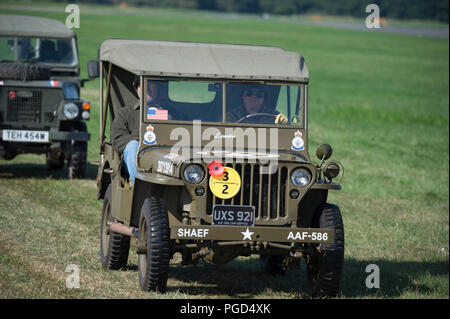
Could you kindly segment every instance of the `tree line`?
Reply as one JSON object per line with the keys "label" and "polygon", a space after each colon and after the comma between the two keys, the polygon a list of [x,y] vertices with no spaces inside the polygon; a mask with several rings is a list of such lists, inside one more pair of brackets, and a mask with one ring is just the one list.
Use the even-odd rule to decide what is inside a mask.
{"label": "tree line", "polygon": [[449,0],[431,0],[429,1],[419,0],[310,0],[81,0],[80,3],[114,4],[127,3],[128,5],[141,6],[167,7],[241,13],[290,15],[297,14],[315,14],[342,15],[358,17],[364,17],[368,15],[365,10],[367,5],[372,3],[378,5],[380,9],[380,15],[385,18],[408,19],[435,20],[448,23],[449,19]]}

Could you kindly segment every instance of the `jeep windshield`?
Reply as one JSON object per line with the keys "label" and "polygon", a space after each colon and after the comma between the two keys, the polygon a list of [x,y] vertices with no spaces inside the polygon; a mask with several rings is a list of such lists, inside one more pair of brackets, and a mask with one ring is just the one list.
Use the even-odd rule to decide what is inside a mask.
{"label": "jeep windshield", "polygon": [[37,62],[51,64],[73,66],[76,62],[75,39],[71,38],[58,39],[54,38],[17,37],[8,37],[2,36],[0,39],[0,61],[31,62]]}
{"label": "jeep windshield", "polygon": [[232,82],[213,82],[177,80],[166,81],[148,80],[147,85],[147,105],[144,115],[144,122],[159,121],[188,121],[199,120],[203,122],[212,122],[231,123],[246,125],[257,124],[303,126],[304,96],[305,88],[304,84],[271,84]]}

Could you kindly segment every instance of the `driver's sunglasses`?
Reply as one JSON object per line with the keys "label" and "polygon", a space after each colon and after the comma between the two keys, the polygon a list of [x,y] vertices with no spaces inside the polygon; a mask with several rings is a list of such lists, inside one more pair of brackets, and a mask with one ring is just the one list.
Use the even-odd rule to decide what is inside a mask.
{"label": "driver's sunglasses", "polygon": [[246,90],[245,93],[246,96],[249,97],[250,97],[256,94],[256,97],[259,98],[263,98],[264,96],[264,91],[262,90]]}

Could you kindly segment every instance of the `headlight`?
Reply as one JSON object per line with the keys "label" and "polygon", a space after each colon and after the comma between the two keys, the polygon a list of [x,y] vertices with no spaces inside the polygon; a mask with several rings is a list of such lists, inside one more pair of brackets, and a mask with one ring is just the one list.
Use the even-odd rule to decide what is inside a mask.
{"label": "headlight", "polygon": [[303,168],[296,168],[291,174],[291,180],[294,185],[298,187],[303,187],[309,184],[311,180],[311,175],[309,171],[307,169]]}
{"label": "headlight", "polygon": [[79,109],[78,106],[73,103],[69,103],[64,105],[63,110],[64,116],[68,119],[73,119],[77,117],[79,113]]}
{"label": "headlight", "polygon": [[184,177],[187,182],[191,184],[196,184],[200,183],[203,179],[205,174],[203,167],[201,165],[193,164],[188,166],[187,166],[184,171]]}

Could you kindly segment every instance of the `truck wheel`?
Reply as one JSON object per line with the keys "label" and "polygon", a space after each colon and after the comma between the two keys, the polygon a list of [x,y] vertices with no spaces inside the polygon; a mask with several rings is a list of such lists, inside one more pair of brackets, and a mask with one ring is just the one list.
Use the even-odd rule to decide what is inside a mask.
{"label": "truck wheel", "polygon": [[63,168],[64,166],[64,154],[62,153],[55,156],[49,153],[47,153],[46,156],[46,160],[47,168],[50,170],[58,170]]}
{"label": "truck wheel", "polygon": [[85,176],[87,156],[87,142],[75,142],[72,146],[70,161],[68,166],[69,170],[69,176],[68,174],[69,179],[77,179],[84,178]]}
{"label": "truck wheel", "polygon": [[329,244],[313,245],[313,253],[306,256],[307,272],[307,278],[311,297],[335,297],[338,293],[341,275],[342,274],[344,257],[344,229],[341,214],[338,206],[330,204],[325,204],[318,208],[315,218],[316,218],[313,227],[326,228],[335,230],[335,243]]}
{"label": "truck wheel", "polygon": [[15,150],[8,149],[8,147],[4,147],[6,146],[0,144],[0,158],[6,160],[11,160],[16,157],[17,153]]}
{"label": "truck wheel", "polygon": [[103,267],[110,270],[118,270],[126,268],[129,253],[130,243],[130,237],[109,231],[107,223],[113,220],[111,216],[111,184],[109,184],[105,193],[103,204],[102,213],[101,225],[100,248],[101,262]]}
{"label": "truck wheel", "polygon": [[146,253],[138,255],[139,282],[142,290],[147,292],[154,291],[164,293],[166,292],[168,276],[170,255],[169,242],[170,244],[170,231],[167,210],[165,201],[158,198],[153,197],[145,199],[143,204],[140,215],[138,240],[140,244],[146,243]]}

